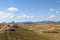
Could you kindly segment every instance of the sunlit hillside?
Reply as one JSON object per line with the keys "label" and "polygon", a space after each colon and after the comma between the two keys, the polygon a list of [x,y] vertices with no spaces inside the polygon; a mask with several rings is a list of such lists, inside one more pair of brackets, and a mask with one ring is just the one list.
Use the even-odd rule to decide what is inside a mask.
{"label": "sunlit hillside", "polygon": [[25,26],[24,24],[23,28],[25,28],[31,30],[35,32],[41,36],[45,37],[43,38],[48,38],[48,40],[60,40],[60,24],[33,24],[31,25],[27,25]]}
{"label": "sunlit hillside", "polygon": [[[60,40],[60,24],[21,24],[17,26],[19,27],[15,30],[17,31],[9,31],[1,33],[0,34],[0,40],[8,39],[6,40],[10,39],[8,40]],[[7,35],[4,34],[7,33]],[[1,28],[2,28],[2,27],[1,26]]]}
{"label": "sunlit hillside", "polygon": [[0,33],[0,40],[46,40],[48,38],[45,38],[36,34],[36,33],[30,30],[19,27],[15,30],[17,31],[7,31],[7,35],[5,34],[6,32]]}

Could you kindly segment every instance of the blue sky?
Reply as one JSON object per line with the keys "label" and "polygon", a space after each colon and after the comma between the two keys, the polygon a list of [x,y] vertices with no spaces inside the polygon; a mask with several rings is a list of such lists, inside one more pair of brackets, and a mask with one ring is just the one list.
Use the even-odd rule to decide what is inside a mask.
{"label": "blue sky", "polygon": [[0,22],[11,22],[12,21],[19,22],[32,21],[36,22],[37,21],[60,21],[59,16],[60,18],[60,0],[0,0]]}

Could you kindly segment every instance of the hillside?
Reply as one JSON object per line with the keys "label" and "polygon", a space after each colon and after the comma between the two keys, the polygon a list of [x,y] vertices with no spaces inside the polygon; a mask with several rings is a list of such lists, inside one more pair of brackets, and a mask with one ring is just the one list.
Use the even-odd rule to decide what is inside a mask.
{"label": "hillside", "polygon": [[47,39],[43,37],[38,35],[32,31],[30,30],[24,29],[20,27],[15,30],[17,31],[8,31],[10,32],[7,31],[8,34],[6,35],[4,35],[5,31],[4,33],[0,33],[0,40],[5,40],[6,39],[7,40],[7,38],[11,40],[47,40]]}
{"label": "hillside", "polygon": [[41,36],[45,38],[48,38],[48,40],[60,40],[60,24],[35,24],[31,25],[23,25],[23,29],[24,28],[35,31],[37,33]]}

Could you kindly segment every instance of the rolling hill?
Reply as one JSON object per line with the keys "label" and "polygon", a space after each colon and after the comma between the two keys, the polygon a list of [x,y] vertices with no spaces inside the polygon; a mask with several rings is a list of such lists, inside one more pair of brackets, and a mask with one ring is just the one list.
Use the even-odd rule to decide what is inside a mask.
{"label": "rolling hill", "polygon": [[37,23],[42,24],[60,24],[60,21],[41,21],[37,22],[15,22],[18,24],[39,24]]}
{"label": "rolling hill", "polygon": [[6,40],[4,39],[9,40],[7,39],[12,40],[47,40],[47,38],[45,38],[36,34],[36,33],[30,30],[28,30],[20,27],[15,30],[17,31],[7,31],[7,35],[6,36],[4,31],[4,33],[0,33],[0,40]]}

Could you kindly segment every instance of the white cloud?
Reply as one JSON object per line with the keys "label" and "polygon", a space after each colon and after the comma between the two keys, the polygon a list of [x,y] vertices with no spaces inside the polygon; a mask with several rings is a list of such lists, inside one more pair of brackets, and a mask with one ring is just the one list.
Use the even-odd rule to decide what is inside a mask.
{"label": "white cloud", "polygon": [[10,19],[14,17],[14,14],[8,13],[10,14],[6,14],[7,18],[11,18]]}
{"label": "white cloud", "polygon": [[14,7],[10,7],[6,9],[9,11],[12,12],[18,11],[18,9]]}
{"label": "white cloud", "polygon": [[53,13],[58,13],[60,12],[55,10],[57,9],[50,8],[50,10],[49,11]]}
{"label": "white cloud", "polygon": [[25,14],[23,14],[19,16],[16,17],[21,18],[33,18],[33,16],[29,16]]}
{"label": "white cloud", "polygon": [[20,17],[26,18],[26,16],[28,15],[24,14]]}
{"label": "white cloud", "polygon": [[56,9],[50,8],[50,12],[54,12],[55,10]]}
{"label": "white cloud", "polygon": [[37,16],[37,18],[43,18],[41,16]]}
{"label": "white cloud", "polygon": [[59,11],[56,11],[56,13],[59,13]]}
{"label": "white cloud", "polygon": [[56,19],[56,16],[54,15],[49,16],[50,19]]}
{"label": "white cloud", "polygon": [[0,18],[5,18],[12,19],[14,16],[14,14],[2,12],[0,12]]}
{"label": "white cloud", "polygon": [[33,18],[33,16],[27,16],[27,18]]}

